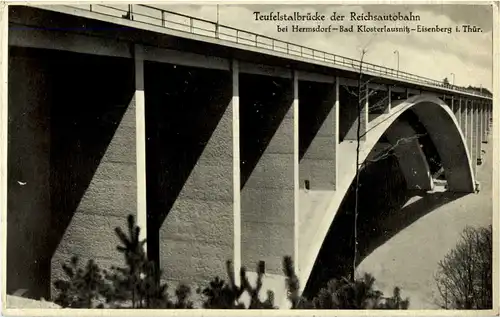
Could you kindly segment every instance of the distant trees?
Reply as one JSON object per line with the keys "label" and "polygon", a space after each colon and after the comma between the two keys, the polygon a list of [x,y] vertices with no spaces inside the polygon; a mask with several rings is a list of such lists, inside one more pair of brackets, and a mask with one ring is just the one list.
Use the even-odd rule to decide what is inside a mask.
{"label": "distant trees", "polygon": [[435,278],[439,294],[439,303],[443,309],[492,309],[492,303],[492,225],[488,227],[482,227],[478,228],[466,227],[463,232],[460,240],[454,249],[449,252],[442,261],[439,262],[439,268]]}

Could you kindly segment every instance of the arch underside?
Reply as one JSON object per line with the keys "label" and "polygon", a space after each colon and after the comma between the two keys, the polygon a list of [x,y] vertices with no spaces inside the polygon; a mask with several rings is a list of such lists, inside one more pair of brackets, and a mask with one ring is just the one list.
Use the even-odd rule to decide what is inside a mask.
{"label": "arch underside", "polygon": [[[410,138],[416,132],[409,124],[399,119],[402,114],[410,110],[415,114],[434,146],[441,160],[449,191],[459,193],[470,193],[474,191],[474,177],[465,139],[451,110],[443,101],[433,96],[418,95],[392,106],[391,113],[382,115],[370,122],[367,130],[366,141],[362,141],[360,145],[360,162],[365,163],[377,155],[374,150],[381,137],[385,136],[398,159],[401,170],[406,180],[409,189],[432,189],[433,181],[426,158],[416,138]],[[323,203],[324,213],[317,210],[308,210],[309,215],[301,215],[301,219],[308,219],[300,224],[299,245],[300,262],[299,267],[300,284],[303,288],[308,280],[328,231],[356,174],[356,142],[341,142],[338,147],[338,152],[341,157],[338,164],[338,182],[337,189],[331,196],[328,203]],[[401,138],[407,138],[408,142],[399,148],[395,146]]]}

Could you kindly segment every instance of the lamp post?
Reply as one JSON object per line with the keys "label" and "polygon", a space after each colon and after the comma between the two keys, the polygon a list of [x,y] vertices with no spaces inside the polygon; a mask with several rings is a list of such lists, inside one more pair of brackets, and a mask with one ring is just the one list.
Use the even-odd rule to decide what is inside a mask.
{"label": "lamp post", "polygon": [[399,52],[400,51],[396,50],[392,53],[397,54],[397,76],[399,75],[399,71],[400,57]]}
{"label": "lamp post", "polygon": [[450,73],[451,76],[452,74],[452,85],[456,84],[455,83],[455,74],[454,73]]}

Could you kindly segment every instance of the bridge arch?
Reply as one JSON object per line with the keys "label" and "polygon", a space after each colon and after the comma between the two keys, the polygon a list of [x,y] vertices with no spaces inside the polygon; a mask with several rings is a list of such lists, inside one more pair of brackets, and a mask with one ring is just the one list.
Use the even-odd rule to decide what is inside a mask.
{"label": "bridge arch", "polygon": [[[441,159],[448,184],[448,190],[453,192],[470,193],[474,191],[475,183],[469,152],[463,135],[454,114],[445,102],[433,95],[416,95],[404,101],[399,101],[392,105],[390,113],[382,115],[370,122],[366,134],[366,141],[361,142],[360,151],[360,162],[364,162],[383,134],[407,111],[412,111],[417,117],[426,130]],[[349,162],[341,166],[347,170],[339,171],[344,176],[339,180],[337,188],[328,206],[318,220],[314,231],[310,236],[311,240],[304,244],[307,247],[303,249],[300,258],[304,259],[299,266],[299,276],[301,288],[305,287],[307,283],[325,238],[339,208],[349,188],[355,177],[356,169],[355,162]],[[342,147],[339,152],[342,153]]]}

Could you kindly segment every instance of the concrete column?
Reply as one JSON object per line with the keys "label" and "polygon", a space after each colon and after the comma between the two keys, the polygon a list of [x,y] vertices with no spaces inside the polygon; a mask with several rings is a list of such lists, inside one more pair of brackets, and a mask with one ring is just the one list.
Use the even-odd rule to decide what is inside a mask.
{"label": "concrete column", "polygon": [[392,86],[390,85],[386,86],[388,87],[388,104],[384,112],[385,114],[389,114],[391,110],[391,106],[392,98],[391,93],[392,95]]}
{"label": "concrete column", "polygon": [[472,148],[473,132],[472,127],[473,129],[473,118],[472,101],[467,100],[467,129],[466,127],[467,135],[466,133],[467,139],[467,147],[470,157],[472,163],[473,157]]}
{"label": "concrete column", "polygon": [[362,140],[366,140],[366,133],[368,128],[369,118],[369,93],[370,91],[367,84],[366,83],[366,87],[364,91],[365,95],[364,109],[363,107],[361,110],[361,114],[363,121],[360,122],[364,123],[362,125],[362,129],[360,129],[360,139]]}
{"label": "concrete column", "polygon": [[136,126],[136,162],[137,184],[137,212],[136,210],[137,225],[141,228],[139,237],[142,241],[147,238],[147,211],[146,188],[146,142],[145,119],[145,105],[144,82],[144,62],[142,56],[142,48],[135,45],[134,50],[135,76],[135,88]]}
{"label": "concrete column", "polygon": [[483,104],[480,100],[477,104],[477,115],[478,133],[477,131],[478,139],[478,145],[479,149],[478,156],[478,160],[481,160],[482,156],[481,148],[483,143],[483,138],[484,132],[483,128],[484,124],[483,115]]}
{"label": "concrete column", "polygon": [[488,103],[487,110],[488,108],[487,114],[488,112],[487,121],[487,125],[488,133],[490,132],[492,127],[491,122],[493,117],[493,113],[492,104],[490,103]]}
{"label": "concrete column", "polygon": [[476,147],[476,160],[475,165],[481,164],[482,155],[481,151],[482,137],[482,131],[481,110],[481,106],[480,102],[476,102],[475,105],[475,117],[476,123],[475,121],[476,134],[475,132],[476,137],[475,141]]}
{"label": "concrete column", "polygon": [[294,214],[293,253],[292,259],[294,260],[297,275],[300,276],[299,271],[300,271],[299,264],[299,227],[300,223],[299,218],[300,217],[299,210],[299,192],[300,188],[299,179],[299,113],[299,90],[298,75],[297,71],[293,71],[293,102],[292,106],[293,110],[293,138],[294,142],[293,155],[293,163],[294,169],[293,173],[294,191]]}
{"label": "concrete column", "polygon": [[339,111],[340,105],[340,88],[339,77],[336,77],[335,82],[335,116],[334,121],[335,131],[335,189],[338,183],[338,167],[339,155],[338,150],[340,142],[340,133],[339,135],[340,129],[339,121],[340,119]]}
{"label": "concrete column", "polygon": [[460,116],[460,126],[464,139],[465,143],[468,149],[468,141],[467,134],[468,136],[467,125],[468,120],[467,118],[467,114],[468,110],[467,107],[468,101],[465,99],[461,99]]}
{"label": "concrete column", "polygon": [[233,249],[234,254],[233,258],[234,264],[234,274],[235,282],[238,286],[241,282],[239,273],[241,266],[241,191],[240,154],[240,146],[239,103],[239,64],[237,60],[233,60],[231,69],[232,73],[232,97],[231,101],[232,115],[232,120],[233,160],[233,217],[234,227],[233,231],[234,237]]}
{"label": "concrete column", "polygon": [[493,107],[491,102],[488,106],[489,111],[488,112],[489,116],[488,117],[488,122],[487,127],[488,125],[488,130],[490,131],[492,130],[493,114],[494,112]]}
{"label": "concrete column", "polygon": [[461,108],[462,100],[460,97],[458,100],[454,99],[453,103],[454,107],[453,108],[454,114],[458,123],[459,127],[461,127]]}
{"label": "concrete column", "polygon": [[474,175],[476,174],[477,158],[477,149],[478,143],[477,145],[478,128],[477,121],[478,123],[477,110],[477,106],[475,101],[471,101],[471,153],[472,151],[471,160]]}
{"label": "concrete column", "polygon": [[481,118],[482,116],[482,141],[483,143],[487,143],[488,141],[488,137],[487,139],[488,134],[487,119],[488,113],[487,104],[488,103],[484,102],[481,108],[482,112]]}

